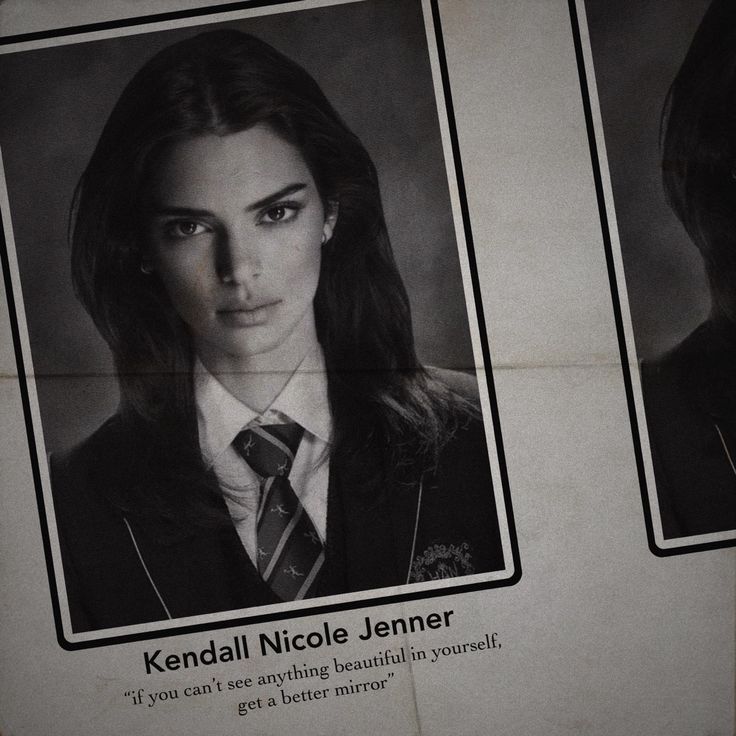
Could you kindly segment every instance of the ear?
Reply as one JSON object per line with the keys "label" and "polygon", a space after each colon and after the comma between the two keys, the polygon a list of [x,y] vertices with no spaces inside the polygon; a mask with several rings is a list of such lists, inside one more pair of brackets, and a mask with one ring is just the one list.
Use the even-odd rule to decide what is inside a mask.
{"label": "ear", "polygon": [[337,222],[338,216],[339,204],[337,200],[332,199],[327,201],[325,209],[325,218],[323,227],[322,242],[323,244],[330,240],[333,234]]}

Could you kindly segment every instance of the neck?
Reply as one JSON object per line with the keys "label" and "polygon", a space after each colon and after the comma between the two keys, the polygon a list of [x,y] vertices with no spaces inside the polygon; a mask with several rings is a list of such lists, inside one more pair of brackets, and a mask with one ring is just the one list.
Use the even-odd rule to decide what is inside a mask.
{"label": "neck", "polygon": [[231,355],[215,354],[200,345],[198,349],[199,358],[210,373],[215,376],[231,395],[253,410],[262,413],[269,408],[306,356],[319,347],[313,318],[305,325],[300,325],[282,344],[267,352],[244,357]]}

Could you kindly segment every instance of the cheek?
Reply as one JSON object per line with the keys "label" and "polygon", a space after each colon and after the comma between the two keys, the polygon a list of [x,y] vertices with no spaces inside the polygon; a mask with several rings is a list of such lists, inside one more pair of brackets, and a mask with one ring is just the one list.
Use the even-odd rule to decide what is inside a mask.
{"label": "cheek", "polygon": [[157,271],[172,304],[184,321],[190,323],[200,317],[207,304],[206,279],[201,264],[192,260],[178,261],[171,261],[159,260],[157,267]]}
{"label": "cheek", "polygon": [[311,245],[301,250],[295,250],[292,256],[284,266],[282,271],[284,284],[290,292],[303,298],[311,300],[314,295],[319,277],[321,262],[321,248]]}

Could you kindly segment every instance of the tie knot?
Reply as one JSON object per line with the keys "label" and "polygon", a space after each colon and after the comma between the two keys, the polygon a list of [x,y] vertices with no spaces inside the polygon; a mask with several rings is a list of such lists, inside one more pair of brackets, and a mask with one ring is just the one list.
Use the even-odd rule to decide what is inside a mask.
{"label": "tie knot", "polygon": [[270,425],[257,425],[239,432],[233,443],[234,447],[253,470],[263,478],[269,477],[288,476],[293,464],[298,447],[304,432],[303,428],[298,423],[287,423]]}

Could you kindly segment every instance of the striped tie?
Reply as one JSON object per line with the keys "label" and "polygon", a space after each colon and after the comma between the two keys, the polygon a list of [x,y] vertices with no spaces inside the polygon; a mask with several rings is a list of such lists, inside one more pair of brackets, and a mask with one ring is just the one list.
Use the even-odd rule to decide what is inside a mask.
{"label": "striped tie", "polygon": [[299,424],[292,423],[273,425],[256,425],[239,433],[232,444],[247,463],[260,477],[261,493],[257,518],[257,557],[259,573],[275,593],[284,601],[304,599],[314,594],[317,577],[324,560],[324,551],[319,537],[308,514],[295,494],[288,477],[304,430]]}

